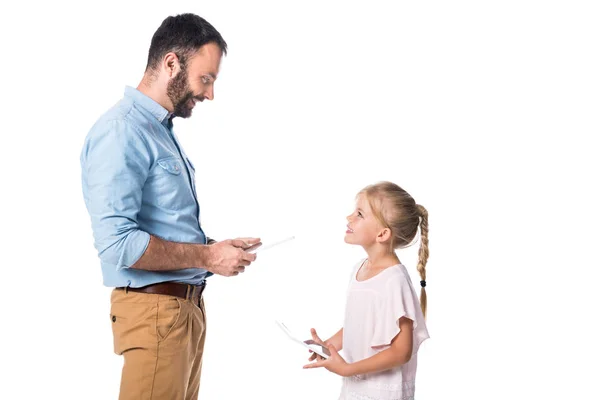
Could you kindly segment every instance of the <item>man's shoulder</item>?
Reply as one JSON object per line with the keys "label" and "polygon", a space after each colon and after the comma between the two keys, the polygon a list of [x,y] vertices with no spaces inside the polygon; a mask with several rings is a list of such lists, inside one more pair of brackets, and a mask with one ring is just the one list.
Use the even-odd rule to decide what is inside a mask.
{"label": "man's shoulder", "polygon": [[95,123],[93,127],[110,124],[114,122],[122,122],[126,123],[129,122],[130,117],[133,107],[133,102],[125,96],[117,102],[100,116]]}
{"label": "man's shoulder", "polygon": [[124,97],[101,115],[89,130],[88,137],[106,134],[110,132],[119,131],[123,133],[134,133],[138,134],[142,126],[144,126],[144,116],[136,110],[134,103],[131,99]]}

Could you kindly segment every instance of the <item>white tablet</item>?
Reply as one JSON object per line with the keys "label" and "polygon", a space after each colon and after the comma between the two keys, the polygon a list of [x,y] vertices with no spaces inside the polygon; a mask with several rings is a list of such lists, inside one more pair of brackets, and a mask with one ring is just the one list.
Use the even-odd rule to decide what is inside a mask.
{"label": "white tablet", "polygon": [[291,333],[287,327],[280,321],[276,321],[277,324],[291,340],[300,344],[304,347],[318,354],[326,359],[329,358],[329,355],[325,353],[323,347],[319,345],[310,344],[310,345],[306,343]]}
{"label": "white tablet", "polygon": [[260,242],[245,249],[244,251],[251,253],[257,253],[268,249],[278,245],[289,241],[295,238],[296,237],[292,236],[281,240],[269,243],[266,244],[266,245],[261,242]]}

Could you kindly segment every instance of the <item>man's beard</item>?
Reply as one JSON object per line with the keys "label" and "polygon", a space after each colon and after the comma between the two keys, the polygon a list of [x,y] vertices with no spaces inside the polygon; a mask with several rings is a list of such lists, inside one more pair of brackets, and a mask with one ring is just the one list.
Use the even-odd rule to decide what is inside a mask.
{"label": "man's beard", "polygon": [[188,103],[194,97],[189,85],[186,68],[182,66],[178,74],[168,83],[167,90],[167,94],[169,98],[174,106],[174,115],[179,117],[186,118],[191,117],[193,105],[191,108]]}

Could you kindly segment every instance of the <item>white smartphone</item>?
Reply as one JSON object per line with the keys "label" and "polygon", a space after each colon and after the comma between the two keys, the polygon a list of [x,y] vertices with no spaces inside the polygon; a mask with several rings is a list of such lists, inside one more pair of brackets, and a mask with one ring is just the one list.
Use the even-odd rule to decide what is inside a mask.
{"label": "white smartphone", "polygon": [[258,243],[253,245],[248,248],[247,247],[244,251],[251,253],[257,253],[286,242],[291,240],[295,238],[296,237],[292,236],[275,242],[268,243],[265,245],[261,242]]}
{"label": "white smartphone", "polygon": [[252,253],[256,252],[257,249],[263,245],[263,243],[261,242],[259,242],[243,250],[250,253]]}
{"label": "white smartphone", "polygon": [[289,329],[280,321],[276,321],[277,324],[291,340],[302,345],[304,347],[314,352],[322,357],[326,359],[329,358],[329,354],[325,353],[325,349],[322,346],[314,344],[308,344],[291,333]]}

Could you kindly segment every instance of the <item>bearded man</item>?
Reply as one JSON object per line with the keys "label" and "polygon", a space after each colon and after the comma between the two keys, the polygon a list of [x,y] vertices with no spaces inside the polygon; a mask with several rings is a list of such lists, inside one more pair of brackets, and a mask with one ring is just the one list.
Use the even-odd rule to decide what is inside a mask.
{"label": "bearded man", "polygon": [[218,242],[207,237],[200,224],[200,209],[196,194],[196,171],[173,131],[173,118],[189,118],[197,103],[212,99],[222,56],[227,52],[227,45],[218,31],[204,19],[192,13],[167,17],[152,37],[145,74],[137,88],[126,87],[123,98],[98,119],[86,137],[80,157],[84,200],[90,216],[95,246],[98,252],[105,286],[112,287],[110,322],[113,334],[115,353],[124,357],[119,399],[198,399],[207,316],[202,296],[207,278],[213,274],[235,276],[242,272],[257,256],[244,250],[259,242],[259,238],[238,238]]}

